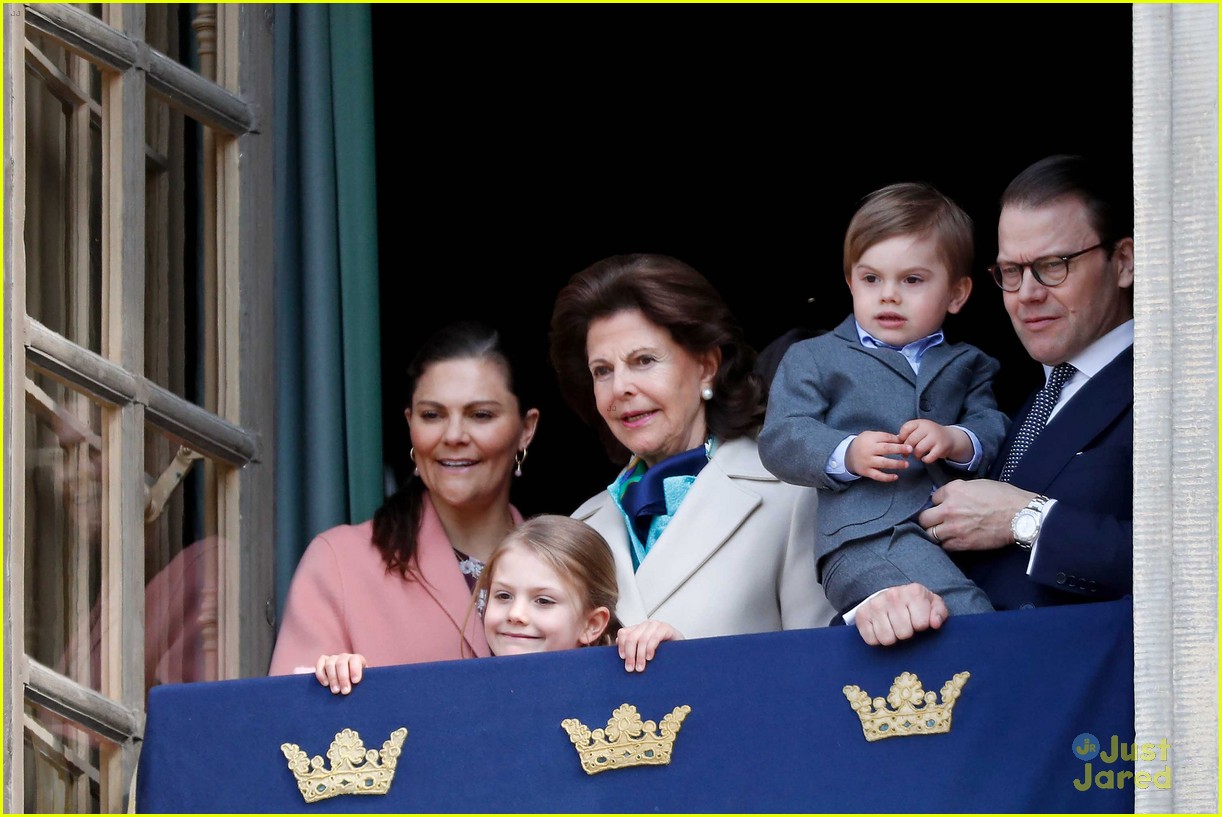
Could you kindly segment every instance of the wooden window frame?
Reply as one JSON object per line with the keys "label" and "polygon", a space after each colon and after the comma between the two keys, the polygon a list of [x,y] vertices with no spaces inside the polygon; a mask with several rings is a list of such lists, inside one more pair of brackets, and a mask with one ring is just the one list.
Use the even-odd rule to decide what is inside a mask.
{"label": "wooden window frame", "polygon": [[[211,16],[216,81],[191,70],[144,43],[146,8],[138,4],[103,7],[104,21],[68,4],[5,5],[5,211],[5,507],[4,646],[5,736],[4,811],[24,811],[24,737],[28,722],[23,701],[33,702],[105,738],[99,773],[102,811],[124,811],[144,726],[144,586],[145,434],[147,425],[218,462],[213,492],[218,542],[216,655],[219,678],[264,673],[272,642],[273,528],[271,464],[259,440],[271,437],[273,399],[260,382],[273,361],[272,143],[258,113],[272,100],[272,10],[267,5],[200,5],[201,16]],[[28,657],[25,647],[24,564],[25,382],[35,368],[102,404],[103,486],[103,601],[108,619],[120,625],[103,631],[101,692],[91,690]],[[144,378],[146,92],[206,127],[206,244],[213,294],[215,355],[210,362],[215,390],[203,408]],[[81,129],[100,122],[102,137],[102,350],[98,355],[27,316],[25,296],[25,76],[26,62],[72,100],[68,139],[81,141]],[[27,26],[101,69],[102,104],[72,93],[73,84],[26,43]],[[68,226],[70,264],[88,263],[88,232],[78,203]],[[69,164],[71,188],[87,198],[87,161]]]}

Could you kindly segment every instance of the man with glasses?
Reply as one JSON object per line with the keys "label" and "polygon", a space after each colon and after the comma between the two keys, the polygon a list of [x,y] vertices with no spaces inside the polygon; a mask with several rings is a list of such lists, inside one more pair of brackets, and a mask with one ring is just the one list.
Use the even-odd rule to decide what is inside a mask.
{"label": "man with glasses", "polygon": [[[1041,160],[1020,173],[1003,192],[998,232],[998,261],[990,269],[1017,334],[1029,355],[1044,367],[1045,383],[1016,415],[991,479],[949,482],[933,494],[933,506],[919,514],[918,521],[1001,610],[1120,598],[1132,591],[1132,457],[1133,331],[1132,290],[1134,270],[1131,172],[1099,167],[1083,157],[1058,155]],[[857,616],[871,616],[878,643],[889,644],[930,627],[938,628],[948,615],[943,600],[920,585],[910,584],[886,590],[860,607]]]}

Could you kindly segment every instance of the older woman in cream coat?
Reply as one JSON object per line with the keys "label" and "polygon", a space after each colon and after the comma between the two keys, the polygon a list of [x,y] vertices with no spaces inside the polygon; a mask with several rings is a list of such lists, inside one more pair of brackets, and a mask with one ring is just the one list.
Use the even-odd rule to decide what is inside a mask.
{"label": "older woman in cream coat", "polygon": [[567,402],[599,431],[613,460],[627,463],[614,482],[572,514],[598,530],[610,544],[617,560],[620,598],[617,614],[626,626],[651,618],[668,622],[688,638],[824,626],[835,614],[817,582],[813,547],[817,492],[781,482],[760,464],[754,438],[763,417],[763,385],[751,371],[754,356],[720,296],[698,272],[674,258],[652,255],[608,257],[574,276],[558,296],[551,323],[551,357]]}

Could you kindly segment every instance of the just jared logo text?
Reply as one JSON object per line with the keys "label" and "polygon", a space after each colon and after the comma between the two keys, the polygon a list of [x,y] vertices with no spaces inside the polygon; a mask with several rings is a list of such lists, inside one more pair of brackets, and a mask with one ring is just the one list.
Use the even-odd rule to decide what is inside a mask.
{"label": "just jared logo text", "polygon": [[[1105,749],[1093,733],[1082,733],[1070,744],[1075,757],[1084,762],[1082,778],[1073,780],[1074,787],[1079,791],[1087,791],[1093,787],[1101,789],[1124,789],[1126,785],[1143,790],[1153,786],[1159,789],[1169,789],[1171,785],[1171,770],[1169,762],[1170,743],[1165,739],[1156,742],[1130,743],[1121,742],[1117,735],[1110,736],[1110,745]],[[1152,774],[1146,771],[1133,772],[1131,765],[1137,759],[1144,761],[1156,761],[1167,764],[1164,768]],[[1130,767],[1117,770],[1109,767],[1119,761],[1126,762]]]}

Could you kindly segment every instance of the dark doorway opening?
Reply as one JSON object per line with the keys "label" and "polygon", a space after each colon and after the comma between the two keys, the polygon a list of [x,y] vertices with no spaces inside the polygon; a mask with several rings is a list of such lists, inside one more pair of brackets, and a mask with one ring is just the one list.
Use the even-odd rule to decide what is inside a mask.
{"label": "dark doorway opening", "polygon": [[481,317],[516,334],[543,416],[524,476],[515,485],[514,500],[525,513],[570,512],[615,475],[593,433],[561,401],[547,357],[547,326],[555,293],[572,274],[606,255],[640,251],[671,253],[701,270],[727,298],[757,350],[792,327],[831,328],[851,310],[840,266],[843,231],[860,197],[894,181],[927,180],[960,203],[976,222],[975,290],[964,312],[947,322],[948,337],[974,343],[1002,361],[997,400],[1007,412],[1016,408],[1041,374],[1013,336],[998,290],[983,270],[996,256],[996,199],[1010,178],[1040,156],[1063,151],[1102,155],[1131,167],[1132,101],[1131,7],[1124,5],[456,5],[373,5],[386,460],[400,478],[408,472],[402,372],[415,347],[436,327],[460,317]]}

